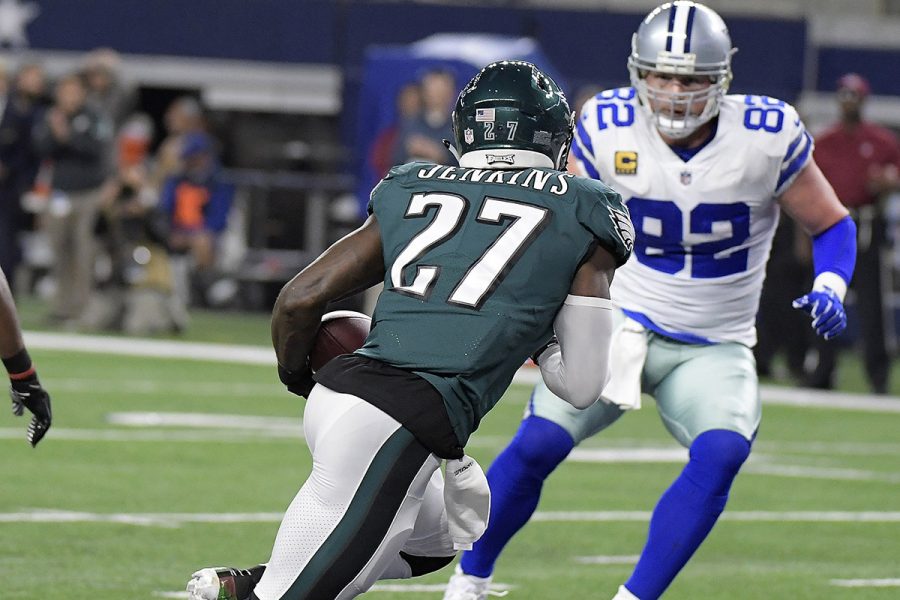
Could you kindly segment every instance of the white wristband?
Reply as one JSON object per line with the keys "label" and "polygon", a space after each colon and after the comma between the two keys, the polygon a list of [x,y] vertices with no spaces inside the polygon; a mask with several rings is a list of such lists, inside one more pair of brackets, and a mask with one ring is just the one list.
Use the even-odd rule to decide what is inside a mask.
{"label": "white wristband", "polygon": [[816,276],[813,285],[813,291],[821,291],[826,287],[831,289],[843,303],[847,290],[847,282],[839,275],[833,272],[825,271]]}

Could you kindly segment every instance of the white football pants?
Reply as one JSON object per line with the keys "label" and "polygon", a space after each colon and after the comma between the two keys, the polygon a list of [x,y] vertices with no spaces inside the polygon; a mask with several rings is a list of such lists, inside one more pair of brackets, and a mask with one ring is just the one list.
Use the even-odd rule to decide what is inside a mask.
{"label": "white football pants", "polygon": [[254,592],[260,600],[325,600],[353,598],[367,590],[380,577],[409,577],[409,567],[399,556],[400,551],[419,556],[451,556],[455,553],[448,529],[439,458],[422,445],[393,418],[356,396],[339,393],[317,384],[309,397],[304,414],[304,431],[313,459],[312,472],[288,508],[278,531],[267,569]]}

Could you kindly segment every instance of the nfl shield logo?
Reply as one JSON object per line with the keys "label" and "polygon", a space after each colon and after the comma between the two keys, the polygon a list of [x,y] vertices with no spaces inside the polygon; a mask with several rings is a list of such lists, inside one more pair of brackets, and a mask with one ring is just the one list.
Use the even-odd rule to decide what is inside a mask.
{"label": "nfl shield logo", "polygon": [[690,171],[682,171],[680,174],[680,180],[682,185],[690,185],[692,180],[692,175]]}
{"label": "nfl shield logo", "polygon": [[474,141],[474,133],[473,129],[467,127],[464,131],[464,139],[467,144],[472,144]]}

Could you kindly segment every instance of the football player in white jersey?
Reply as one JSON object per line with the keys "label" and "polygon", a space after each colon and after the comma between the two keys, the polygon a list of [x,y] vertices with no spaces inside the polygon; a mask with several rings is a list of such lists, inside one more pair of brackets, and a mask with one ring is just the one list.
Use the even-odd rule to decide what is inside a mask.
{"label": "football player in white jersey", "polygon": [[492,500],[489,529],[470,552],[466,552],[448,586],[444,600],[486,599],[495,561],[510,538],[525,524],[536,507],[544,480],[578,443],[611,425],[626,409],[639,407],[641,391],[654,397],[665,427],[689,452],[689,462],[661,498],[651,516],[647,542],[631,577],[620,587],[614,600],[653,600],[661,595],[709,533],[724,508],[732,482],[748,456],[760,421],[761,409],[752,347],[756,341],[754,323],[771,242],[782,208],[812,236],[815,278],[812,290],[793,304],[810,315],[816,333],[830,340],[847,326],[842,302],[854,268],[855,226],[812,158],[813,142],[793,107],[772,97],[726,94],[731,78],[732,45],[725,23],[714,11],[696,2],[677,1],[657,7],[643,20],[634,36],[628,66],[633,87],[603,91],[583,105],[570,161],[573,171],[604,181],[625,198],[636,232],[633,257],[618,272],[610,294],[622,310],[613,349],[612,376],[600,402],[585,411],[574,410],[539,383],[518,433],[488,471]]}

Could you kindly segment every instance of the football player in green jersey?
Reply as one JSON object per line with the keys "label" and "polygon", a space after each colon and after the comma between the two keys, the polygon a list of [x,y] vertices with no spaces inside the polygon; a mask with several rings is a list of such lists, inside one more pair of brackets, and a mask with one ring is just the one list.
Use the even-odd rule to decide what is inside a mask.
{"label": "football player in green jersey", "polygon": [[[609,287],[615,269],[626,261],[633,245],[632,225],[619,195],[600,182],[564,173],[573,127],[573,115],[562,92],[551,79],[530,63],[501,61],[485,67],[460,93],[452,118],[458,167],[419,162],[395,167],[371,193],[368,221],[330,248],[284,287],[273,310],[272,333],[282,381],[305,398],[304,429],[313,458],[312,472],[287,510],[266,568],[248,571],[203,569],[187,585],[192,599],[317,600],[356,597],[379,579],[408,578],[449,565],[457,549],[469,547],[484,529],[490,499],[482,471],[462,450],[484,415],[495,405],[528,355],[534,354],[549,388],[579,408],[597,401],[607,378],[612,321]],[[327,303],[381,282],[385,283],[375,308],[371,332],[361,350],[334,359],[312,375],[306,360]],[[446,486],[439,469],[446,459]]]}
{"label": "football player in green jersey", "polygon": [[13,297],[4,272],[0,269],[0,356],[10,379],[10,391],[13,415],[22,416],[27,408],[32,416],[26,431],[26,440],[35,448],[51,427],[52,414],[50,397],[38,380],[37,373],[25,346]]}

